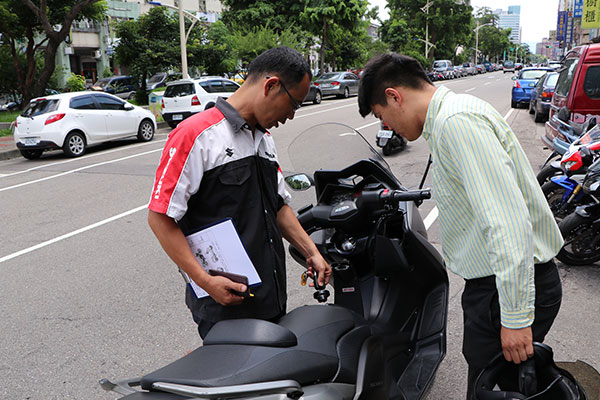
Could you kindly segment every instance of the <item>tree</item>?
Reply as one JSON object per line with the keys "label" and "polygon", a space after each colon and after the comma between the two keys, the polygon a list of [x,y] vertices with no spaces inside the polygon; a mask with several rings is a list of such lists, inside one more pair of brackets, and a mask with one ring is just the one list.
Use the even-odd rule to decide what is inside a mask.
{"label": "tree", "polygon": [[137,101],[147,100],[146,91],[146,79],[156,72],[164,71],[180,63],[179,22],[175,15],[164,7],[152,7],[148,13],[141,16],[136,20],[126,20],[117,24],[115,31],[120,40],[115,50],[117,60],[122,64],[130,68],[133,76],[139,79],[141,84],[140,93],[144,93],[144,97],[138,96]]}
{"label": "tree", "polygon": [[355,26],[359,25],[367,10],[368,1],[364,0],[307,0],[306,6],[300,15],[301,19],[304,23],[305,28],[321,38],[320,61],[319,71],[324,71],[324,66],[326,50],[328,45],[328,30],[337,25],[341,28],[350,30]]}
{"label": "tree", "polygon": [[279,33],[265,26],[257,26],[248,31],[242,30],[237,30],[234,35],[237,46],[237,55],[241,62],[243,69],[261,53],[271,48],[279,46],[285,46],[296,49],[304,48],[302,38],[298,36],[292,28],[287,28]]}
{"label": "tree", "polygon": [[264,26],[278,33],[295,26],[299,26],[299,15],[304,9],[304,1],[294,0],[224,0],[223,3],[226,9],[223,13],[222,20],[230,30],[243,31],[251,31],[257,27]]}
{"label": "tree", "polygon": [[[434,0],[430,6],[427,14],[421,10],[426,4],[427,0],[388,0],[388,7],[391,11],[390,18],[387,28],[388,32],[386,36],[382,35],[384,41],[392,36],[395,40],[394,45],[398,47],[400,51],[413,50],[417,44],[415,39],[427,40],[435,45],[428,53],[429,60],[428,65],[434,58],[455,59],[457,46],[468,46],[471,39],[471,33],[472,9],[468,2],[458,2],[454,0]],[[424,45],[421,41],[418,45],[423,53]],[[406,40],[402,43],[401,36]]]}
{"label": "tree", "polygon": [[210,75],[220,75],[235,70],[237,62],[235,54],[236,41],[234,35],[232,35],[222,21],[218,21],[210,25],[210,26],[202,37],[195,38],[188,46],[188,58],[194,65],[198,66],[205,72]]}
{"label": "tree", "polygon": [[[0,0],[0,32],[4,40],[9,46],[17,78],[16,82],[19,92],[23,98],[23,104],[27,104],[31,98],[43,95],[45,89],[55,70],[55,59],[58,47],[64,42],[70,31],[73,21],[86,19],[91,20],[98,20],[102,19],[106,9],[106,3],[102,0]],[[43,65],[40,70],[36,72],[36,54],[43,53]]]}

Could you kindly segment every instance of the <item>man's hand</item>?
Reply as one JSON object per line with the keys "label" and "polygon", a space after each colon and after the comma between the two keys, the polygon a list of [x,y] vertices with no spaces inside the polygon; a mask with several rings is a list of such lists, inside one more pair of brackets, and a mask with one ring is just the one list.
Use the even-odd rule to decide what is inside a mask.
{"label": "man's hand", "polygon": [[238,305],[242,303],[244,297],[233,293],[233,291],[244,293],[247,289],[246,285],[234,282],[222,276],[211,276],[207,281],[203,288],[215,301],[224,306]]}
{"label": "man's hand", "polygon": [[531,327],[528,327],[520,329],[510,329],[503,326],[501,328],[501,343],[505,359],[510,362],[514,362],[516,364],[526,361],[528,358],[533,357],[534,353]]}
{"label": "man's hand", "polygon": [[[318,254],[307,258],[307,264],[308,268],[307,271],[310,277],[314,279],[314,271],[317,271],[318,275],[318,282],[320,286],[326,285],[329,281],[332,272],[331,268],[327,262],[323,258],[319,252]],[[309,285],[314,287],[314,282]]]}

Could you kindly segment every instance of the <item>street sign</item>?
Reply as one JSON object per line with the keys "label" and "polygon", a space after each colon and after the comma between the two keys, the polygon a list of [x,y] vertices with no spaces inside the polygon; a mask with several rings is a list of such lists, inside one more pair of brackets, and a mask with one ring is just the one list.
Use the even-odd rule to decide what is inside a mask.
{"label": "street sign", "polygon": [[587,29],[600,28],[600,0],[584,0],[583,8],[582,23],[582,28]]}

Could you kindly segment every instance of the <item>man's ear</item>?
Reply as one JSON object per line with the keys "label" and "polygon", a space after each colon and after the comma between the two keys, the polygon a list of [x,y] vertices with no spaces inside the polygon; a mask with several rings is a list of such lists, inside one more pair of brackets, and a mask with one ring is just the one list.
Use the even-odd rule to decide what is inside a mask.
{"label": "man's ear", "polygon": [[268,96],[269,92],[275,89],[279,81],[279,77],[273,77],[267,76],[265,81],[263,85],[263,93],[265,97]]}
{"label": "man's ear", "polygon": [[385,92],[388,105],[396,104],[401,106],[402,102],[402,94],[396,89],[391,87],[385,89]]}

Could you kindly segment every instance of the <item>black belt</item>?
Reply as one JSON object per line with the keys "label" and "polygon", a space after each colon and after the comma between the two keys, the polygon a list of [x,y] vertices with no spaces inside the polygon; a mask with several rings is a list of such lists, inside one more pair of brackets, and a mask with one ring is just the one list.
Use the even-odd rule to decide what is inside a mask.
{"label": "black belt", "polygon": [[[465,279],[468,284],[481,285],[489,285],[493,284],[495,287],[495,282],[496,276],[492,274],[491,276],[481,277],[483,278]],[[535,264],[534,267],[536,275],[543,273],[550,269],[555,267],[554,259],[545,263]]]}

